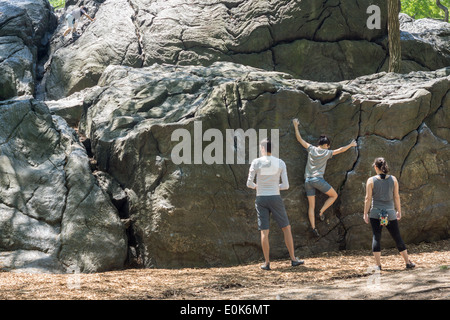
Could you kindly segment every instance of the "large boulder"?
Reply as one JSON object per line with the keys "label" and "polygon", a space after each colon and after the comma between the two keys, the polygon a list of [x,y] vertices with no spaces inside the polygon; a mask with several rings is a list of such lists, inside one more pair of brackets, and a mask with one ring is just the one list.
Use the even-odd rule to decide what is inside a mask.
{"label": "large boulder", "polygon": [[[60,39],[65,28],[60,27],[52,40],[54,56],[46,85],[48,99],[58,99],[85,88],[94,86],[105,68],[112,63],[130,66],[149,66],[153,64],[194,65],[208,66],[217,61],[227,61],[269,70],[285,72],[299,78],[324,82],[346,80],[387,70],[389,59],[387,40],[387,10],[385,1],[361,0],[357,2],[332,0],[272,1],[247,0],[240,1],[134,0],[106,1],[100,4],[89,1],[83,2],[97,18],[93,24],[86,19],[80,24],[81,36],[74,41],[62,46]],[[418,22],[401,14],[403,58],[402,72],[439,69],[448,66],[450,62],[446,29],[448,24],[439,25],[439,32],[434,29],[438,24],[432,21]],[[368,28],[373,12],[367,9],[373,4],[380,8],[380,28]]]}
{"label": "large boulder", "polygon": [[[407,73],[413,71],[426,71],[435,70],[450,65],[450,24],[446,22],[427,18],[416,20],[402,13],[399,15],[401,34],[402,59],[401,68],[401,73]],[[389,63],[389,56],[380,70],[387,71]],[[382,41],[383,47],[387,50],[388,45],[387,38]]]}
{"label": "large boulder", "polygon": [[[315,1],[207,1],[194,2],[188,1],[159,1],[137,0],[133,2],[138,13],[136,18],[142,32],[142,45],[146,66],[155,62],[185,65],[209,65],[216,61],[229,61],[266,69],[287,72],[301,78],[325,81],[333,81],[351,78],[361,75],[376,72],[384,59],[386,54],[380,45],[373,43],[376,39],[386,35],[386,15],[381,15],[380,29],[369,29],[366,24],[369,17],[366,10],[373,4],[379,5],[382,12],[386,10],[385,1]],[[348,64],[350,67],[346,74],[341,74]]]}
{"label": "large boulder", "polygon": [[[0,89],[0,152],[0,263],[7,269],[65,272],[95,272],[123,267],[124,261],[146,267],[168,267],[228,265],[255,260],[261,256],[254,206],[254,191],[245,187],[250,159],[255,150],[244,148],[245,158],[227,158],[227,151],[240,151],[239,132],[256,133],[259,140],[267,129],[279,142],[280,156],[287,163],[291,189],[282,193],[291,221],[297,249],[300,254],[351,248],[370,248],[370,228],[361,220],[365,181],[372,174],[370,164],[376,156],[386,156],[400,182],[404,216],[401,229],[407,242],[448,238],[449,222],[447,191],[450,94],[448,24],[431,20],[415,20],[401,14],[403,64],[404,75],[385,73],[389,61],[385,1],[371,0],[348,1],[168,0],[70,0],[55,16],[46,0],[0,1]],[[341,195],[329,212],[325,223],[318,222],[321,239],[311,237],[303,181],[306,154],[295,139],[291,121],[298,116],[304,138],[313,143],[322,132],[328,134],[335,148],[357,138],[358,147],[331,159],[325,177]],[[63,37],[66,14],[83,3],[95,21],[81,19],[76,35]],[[286,255],[281,232],[273,225],[271,248],[274,258]],[[380,29],[367,28],[368,6],[377,4],[381,10]],[[175,161],[173,151],[178,150],[184,162]],[[227,130],[239,135],[227,141]],[[317,195],[318,206],[325,200],[323,195]],[[180,148],[181,139],[188,147]]]}
{"label": "large boulder", "polygon": [[[98,7],[91,1],[86,2],[96,20],[93,24],[85,19],[80,28],[82,35],[72,43],[61,45],[64,21],[60,25],[53,39],[52,60],[45,85],[48,99],[57,99],[96,84],[103,70],[110,64],[119,64],[129,66],[149,66],[155,63],[166,63],[178,65],[210,65],[216,61],[228,61],[270,70],[277,70],[290,73],[297,77],[323,81],[337,81],[377,72],[386,58],[386,50],[375,42],[386,35],[386,15],[381,15],[380,29],[368,29],[367,24],[368,15],[367,8],[375,2],[364,0],[357,4],[350,1],[256,1],[179,1],[122,0],[102,2]],[[375,1],[380,6],[382,12],[386,10],[385,1]]]}
{"label": "large boulder", "polygon": [[5,270],[14,270],[34,272],[90,272],[103,271],[122,267],[125,261],[127,252],[127,240],[124,227],[118,216],[117,210],[98,184],[90,169],[86,152],[75,133],[61,117],[51,115],[46,105],[31,98],[24,97],[0,102],[0,165],[2,173],[0,177],[0,265]]}
{"label": "large boulder", "polygon": [[45,0],[29,1],[31,0],[19,0],[15,1],[0,1],[0,100],[7,99],[19,95],[32,95],[35,91],[35,82],[37,79],[36,70],[37,62],[40,56],[45,55],[46,49],[49,42],[50,36],[56,26],[56,20],[49,3]]}
{"label": "large boulder", "polygon": [[[266,71],[231,63],[215,63],[208,67],[157,65],[138,69],[110,65],[101,77],[98,86],[83,91],[85,111],[80,124],[80,132],[86,136],[100,171],[108,172],[125,190],[128,200],[126,208],[136,253],[145,267],[213,266],[241,263],[257,259],[261,255],[254,206],[255,193],[245,186],[250,160],[247,140],[245,163],[239,164],[237,158],[227,162],[226,149],[240,149],[236,142],[227,145],[226,129],[254,129],[261,135],[260,129],[279,129],[280,156],[287,164],[290,189],[282,193],[292,225],[296,247],[300,254],[351,248],[370,248],[370,229],[362,220],[365,181],[372,175],[371,164],[376,156],[385,156],[391,165],[393,174],[399,178],[403,203],[404,218],[401,223],[402,232],[408,242],[443,238],[448,237],[449,205],[445,184],[448,177],[448,126],[440,117],[449,106],[450,69],[443,69],[433,72],[420,72],[403,75],[382,73],[339,83],[321,83],[294,79],[290,74]],[[357,139],[358,147],[330,160],[325,177],[340,194],[340,198],[327,214],[327,222],[317,224],[322,237],[318,239],[311,237],[303,179],[307,155],[295,138],[291,120],[297,116],[300,120],[300,129],[305,139],[313,143],[322,132],[331,138],[333,149]],[[286,254],[281,232],[273,224],[272,257],[280,257]],[[190,134],[185,162],[174,161],[172,152],[179,149],[184,136]],[[210,128],[222,133],[219,137],[202,136]],[[218,163],[209,163],[205,156],[214,157],[218,153]],[[324,196],[318,195],[318,205],[324,202]]]}
{"label": "large boulder", "polygon": [[[46,99],[59,99],[83,89],[96,85],[105,67],[111,64],[119,64],[137,67],[142,66],[142,61],[139,43],[139,36],[136,32],[134,21],[134,12],[127,0],[116,0],[114,1],[107,1],[98,7],[93,0],[88,3],[89,15],[97,20],[91,22],[84,16],[78,24],[77,35],[72,39],[70,33],[64,39],[63,35],[67,27],[64,13],[60,19],[60,24],[52,39],[51,54],[47,68],[49,68],[45,77]],[[76,8],[76,6],[67,7],[67,13]]]}

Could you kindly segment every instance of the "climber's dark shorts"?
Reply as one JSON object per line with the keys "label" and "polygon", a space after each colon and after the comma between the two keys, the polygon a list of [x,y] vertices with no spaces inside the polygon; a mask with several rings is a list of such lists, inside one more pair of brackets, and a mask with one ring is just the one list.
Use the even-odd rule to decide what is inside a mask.
{"label": "climber's dark shorts", "polygon": [[258,220],[258,230],[268,230],[270,225],[270,215],[271,213],[275,221],[276,221],[280,228],[285,228],[290,224],[287,215],[283,201],[280,195],[273,195],[269,196],[257,196],[255,202],[255,207],[257,212]]}

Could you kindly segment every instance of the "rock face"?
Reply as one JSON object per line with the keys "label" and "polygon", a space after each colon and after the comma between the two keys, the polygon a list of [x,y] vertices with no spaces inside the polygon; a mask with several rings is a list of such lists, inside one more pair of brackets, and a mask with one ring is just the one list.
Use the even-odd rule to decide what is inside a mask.
{"label": "rock face", "polygon": [[[425,19],[415,20],[404,14],[400,14],[401,34],[402,41],[403,59],[405,60],[414,61],[418,64],[430,70],[436,69],[443,65],[448,65],[449,63],[448,59],[450,56],[450,24],[444,22],[431,19]],[[427,54],[434,51],[437,50],[436,49],[440,51],[439,55]],[[418,55],[414,52],[422,52],[422,54]]]}
{"label": "rock face", "polygon": [[[271,1],[247,0],[224,1],[150,0],[119,0],[105,2],[100,5],[94,1],[84,1],[97,21],[91,23],[85,18],[81,23],[82,34],[72,45],[61,48],[60,36],[66,27],[61,23],[52,42],[53,57],[46,87],[47,99],[59,99],[67,95],[96,84],[104,69],[111,64],[139,67],[165,63],[177,65],[199,65],[208,66],[217,61],[227,61],[269,70],[286,72],[298,78],[320,81],[340,81],[387,70],[388,61],[386,1],[361,0],[357,1],[320,0],[296,1],[275,0]],[[431,31],[438,25],[431,20],[421,24],[422,33],[410,32],[411,28],[406,16],[403,20],[403,71],[434,70],[450,65],[450,55],[444,25],[439,33]],[[367,12],[370,5],[378,5],[380,9],[380,29],[369,29],[366,24],[371,15]]]}
{"label": "rock face", "polygon": [[0,165],[2,173],[0,187],[0,263],[4,269],[16,269],[29,271],[78,272],[91,272],[107,270],[122,267],[126,257],[126,240],[124,228],[114,207],[107,196],[98,185],[89,167],[86,152],[73,131],[62,118],[56,116],[52,117],[46,105],[33,99],[15,99],[0,102],[0,117],[2,125],[0,133]]}
{"label": "rock face", "polygon": [[[385,1],[369,0],[348,1],[216,0],[212,1],[162,0],[67,0],[66,9],[54,14],[46,1],[0,1],[0,148],[0,264],[7,269],[62,272],[93,272],[120,268],[126,265],[146,267],[188,267],[230,265],[261,259],[261,251],[254,206],[255,192],[246,187],[251,150],[246,139],[244,163],[240,158],[227,158],[228,152],[241,150],[238,137],[227,141],[227,132],[257,133],[257,138],[278,133],[280,157],[286,162],[291,188],[282,193],[293,230],[297,254],[370,247],[371,231],[362,219],[365,182],[370,175],[373,158],[384,155],[400,184],[403,212],[401,231],[406,242],[431,241],[449,237],[449,203],[448,199],[450,119],[450,57],[448,24],[429,20],[416,21],[401,14],[403,74],[387,74],[388,54]],[[321,133],[329,135],[334,149],[356,139],[359,147],[330,159],[325,177],[341,196],[326,214],[326,222],[318,222],[321,239],[311,237],[303,178],[307,152],[296,142],[291,119],[300,118],[302,136],[313,144]],[[66,13],[83,3],[95,21],[81,19],[76,35],[64,37]],[[273,224],[271,230],[271,258],[286,257],[281,231]],[[368,7],[373,4],[381,7],[380,29],[367,29]],[[174,161],[173,155],[183,141],[188,146],[179,153],[185,162]],[[317,207],[326,199],[317,195]],[[385,246],[394,245],[387,236]]]}
{"label": "rock face", "polygon": [[[197,124],[201,123],[200,148],[205,155],[212,150],[212,140],[201,136],[209,129],[218,129],[222,134],[218,149],[226,150],[226,129],[279,129],[280,156],[287,164],[291,190],[282,193],[290,217],[297,249],[302,254],[344,248],[370,248],[371,230],[362,220],[365,181],[372,175],[371,165],[375,157],[386,156],[395,176],[399,178],[403,205],[402,231],[408,242],[448,238],[449,215],[446,183],[449,173],[448,120],[443,119],[450,102],[450,69],[442,69],[434,72],[397,75],[382,73],[339,83],[327,84],[294,79],[288,74],[264,71],[230,63],[215,63],[208,67],[156,65],[140,69],[112,66],[106,69],[97,86],[85,92],[86,111],[79,128],[88,138],[99,169],[112,175],[126,191],[130,200],[128,212],[137,244],[137,251],[145,267],[205,266],[241,263],[259,258],[260,252],[254,205],[255,192],[245,187],[249,164],[248,156],[245,164],[227,163],[225,153],[218,163],[194,163]],[[313,144],[321,133],[328,134],[335,149],[354,139],[358,140],[358,148],[330,159],[325,177],[341,195],[337,203],[327,214],[327,222],[317,225],[323,238],[317,239],[310,236],[306,200],[303,183],[306,154],[296,140],[291,121],[295,117],[299,117],[304,138]],[[171,138],[176,129],[185,129],[190,133],[191,163],[174,164],[171,153],[181,140]],[[271,247],[274,257],[286,255],[281,234],[273,224],[273,243]],[[318,196],[319,203],[325,200]]]}
{"label": "rock face", "polygon": [[127,254],[127,240],[125,229],[109,196],[100,187],[89,166],[88,156],[75,131],[68,126],[65,120],[58,116],[52,116],[47,105],[29,95],[35,93],[40,57],[45,56],[49,35],[55,27],[56,19],[47,1],[20,1],[10,2],[1,1],[0,22],[1,71],[0,79],[0,266],[5,270],[16,270],[32,272],[95,272],[123,267]]}
{"label": "rock face", "polygon": [[[88,87],[94,86],[97,82],[105,67],[111,64],[119,64],[138,67],[142,64],[139,48],[139,40],[132,20],[134,12],[126,0],[119,0],[115,1],[107,1],[99,7],[95,6],[95,1],[90,1],[91,5],[88,5],[90,15],[97,20],[90,24],[88,29],[84,31],[79,39],[67,46],[70,36],[67,36],[62,47],[59,38],[67,28],[64,17],[61,17],[61,21],[52,45],[55,51],[52,55],[51,69],[46,78],[47,95],[49,99],[61,98]],[[84,18],[79,22],[78,32],[87,27],[88,18]]]}
{"label": "rock face", "polygon": [[[141,0],[132,2],[138,11],[137,20],[142,36],[142,45],[146,66],[155,62],[185,65],[208,65],[216,61],[230,61],[271,70],[285,71],[302,78],[331,81],[376,72],[386,54],[381,47],[371,42],[386,34],[386,17],[382,17],[381,24],[383,28],[370,30],[366,26],[368,16],[365,11],[373,3],[379,4],[384,11],[386,8],[383,1],[309,1],[202,1],[195,3],[188,1],[174,1],[168,4],[164,1],[152,1]],[[319,69],[327,70],[327,74],[322,73]],[[359,62],[363,62],[363,66],[356,67]],[[339,60],[341,68],[335,66]],[[171,17],[182,17],[175,20]]]}
{"label": "rock face", "polygon": [[13,3],[2,0],[0,3],[1,10],[0,19],[0,100],[7,99],[19,95],[33,94],[35,89],[36,73],[36,66],[38,58],[42,55],[41,47],[43,50],[48,44],[49,39],[56,25],[56,19],[50,8],[48,1],[42,0],[33,1],[27,0],[18,0]]}

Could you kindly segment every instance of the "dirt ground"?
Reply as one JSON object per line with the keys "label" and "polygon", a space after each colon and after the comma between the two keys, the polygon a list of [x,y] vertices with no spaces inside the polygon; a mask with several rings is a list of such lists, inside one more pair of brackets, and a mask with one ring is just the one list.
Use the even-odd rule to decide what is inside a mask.
{"label": "dirt ground", "polygon": [[272,261],[272,271],[264,271],[259,268],[260,262],[239,266],[223,268],[155,269],[131,269],[93,274],[76,274],[72,275],[52,274],[33,274],[6,272],[0,272],[0,299],[23,300],[129,300],[229,300],[270,300],[309,299],[313,300],[376,299],[393,299],[450,300],[450,240],[407,246],[411,259],[418,266],[413,270],[406,270],[402,259],[395,249],[382,250],[382,270],[380,274],[372,272],[373,258],[370,251],[345,251],[321,254],[309,257],[302,257],[306,265],[293,268],[287,260]]}

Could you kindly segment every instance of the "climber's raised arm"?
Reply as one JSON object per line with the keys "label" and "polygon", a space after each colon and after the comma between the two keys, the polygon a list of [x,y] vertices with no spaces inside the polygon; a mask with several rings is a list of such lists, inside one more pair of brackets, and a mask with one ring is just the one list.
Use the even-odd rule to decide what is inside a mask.
{"label": "climber's raised arm", "polygon": [[293,119],[293,123],[295,131],[295,133],[297,140],[303,147],[307,149],[310,145],[309,143],[304,140],[301,136],[298,128],[299,124],[299,120],[297,119]]}

